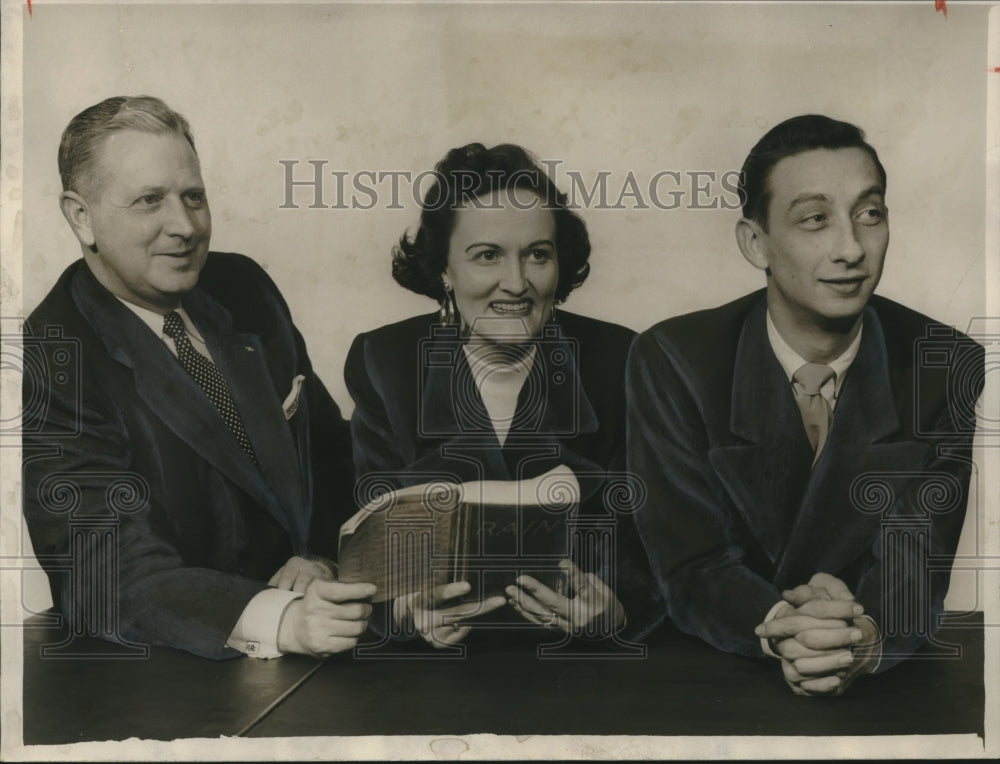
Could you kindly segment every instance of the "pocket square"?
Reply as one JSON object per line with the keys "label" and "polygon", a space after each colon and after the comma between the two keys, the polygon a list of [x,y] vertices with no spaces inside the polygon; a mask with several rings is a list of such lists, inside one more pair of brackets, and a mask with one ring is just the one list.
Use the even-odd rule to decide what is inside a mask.
{"label": "pocket square", "polygon": [[305,376],[300,374],[295,376],[292,382],[292,389],[282,404],[282,407],[286,420],[290,420],[294,415],[298,408],[300,395]]}

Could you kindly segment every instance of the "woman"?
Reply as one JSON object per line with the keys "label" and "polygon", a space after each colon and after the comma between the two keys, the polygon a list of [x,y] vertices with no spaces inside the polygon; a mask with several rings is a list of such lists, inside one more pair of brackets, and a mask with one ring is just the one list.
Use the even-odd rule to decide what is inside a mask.
{"label": "woman", "polygon": [[[393,253],[393,276],[401,286],[438,301],[441,310],[380,328],[356,337],[348,356],[344,375],[357,407],[352,419],[356,473],[360,482],[373,475],[397,485],[416,484],[443,473],[459,480],[517,480],[536,477],[559,464],[570,468],[580,482],[581,511],[613,516],[605,502],[607,473],[624,470],[625,419],[624,370],[632,330],[555,309],[588,277],[590,246],[585,225],[537,162],[521,146],[472,144],[451,150],[436,168],[435,181],[424,198],[419,229],[411,240],[405,233]],[[463,581],[395,600],[396,621],[409,619],[430,643],[440,646],[459,642],[470,630],[463,620],[510,604],[526,621],[576,634],[611,636],[625,624],[625,611],[611,585],[567,558],[560,563],[566,586],[546,585],[533,576],[521,576],[500,595],[465,603],[471,585]],[[614,544],[598,556],[592,550],[575,556],[598,560],[607,569],[613,568]]]}

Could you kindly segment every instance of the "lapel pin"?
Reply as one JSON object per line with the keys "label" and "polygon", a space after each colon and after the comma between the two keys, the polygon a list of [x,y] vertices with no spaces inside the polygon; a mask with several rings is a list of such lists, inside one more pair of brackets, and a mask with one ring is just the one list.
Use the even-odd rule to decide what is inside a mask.
{"label": "lapel pin", "polygon": [[244,346],[245,350],[249,352],[254,352],[254,348],[251,346]]}

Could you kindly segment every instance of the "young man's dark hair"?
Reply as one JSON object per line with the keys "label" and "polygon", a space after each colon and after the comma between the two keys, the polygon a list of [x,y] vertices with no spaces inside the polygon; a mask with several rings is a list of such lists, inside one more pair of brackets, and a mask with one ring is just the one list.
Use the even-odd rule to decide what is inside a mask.
{"label": "young man's dark hair", "polygon": [[800,115],[781,122],[766,133],[750,151],[742,166],[738,188],[744,217],[756,221],[767,231],[768,225],[768,208],[771,197],[769,183],[771,171],[781,159],[811,150],[826,149],[860,148],[868,153],[881,180],[883,194],[886,189],[886,173],[874,148],[866,141],[864,132],[854,125],[822,115]]}

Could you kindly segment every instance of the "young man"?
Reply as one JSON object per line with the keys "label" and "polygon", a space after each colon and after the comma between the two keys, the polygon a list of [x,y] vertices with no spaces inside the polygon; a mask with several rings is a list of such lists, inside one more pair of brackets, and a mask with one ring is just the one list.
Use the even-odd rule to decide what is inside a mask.
{"label": "young man", "polygon": [[[975,401],[982,389],[983,347],[920,314],[872,294],[880,279],[889,238],[885,170],[857,127],[811,114],[787,120],[769,131],[750,152],[741,175],[743,214],[735,229],[743,257],[766,274],[766,288],[724,306],[663,321],[640,336],[632,348],[629,371],[629,467],[645,481],[649,496],[636,519],[670,614],[679,627],[728,652],[779,658],[787,682],[797,694],[841,694],[858,675],[887,669],[918,649],[937,625],[967,502]],[[936,343],[943,355],[922,364],[921,343]]]}
{"label": "young man", "polygon": [[154,97],[116,97],[87,108],[70,122],[60,143],[61,209],[82,247],[83,258],[69,267],[25,324],[26,368],[42,371],[24,374],[24,510],[36,555],[49,574],[54,601],[71,623],[72,634],[179,648],[214,659],[248,654],[270,658],[290,651],[322,656],[351,648],[365,628],[374,586],[338,583],[320,554],[335,549],[338,524],[351,513],[353,480],[348,426],[312,368],[303,342],[276,287],[260,267],[241,255],[210,253],[211,217],[194,142],[185,119]]}

